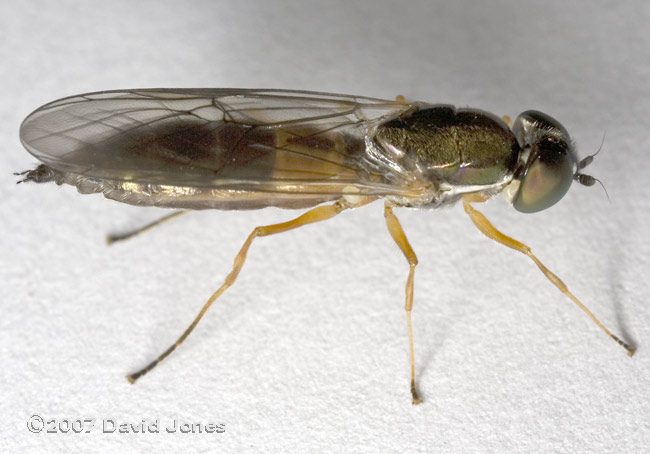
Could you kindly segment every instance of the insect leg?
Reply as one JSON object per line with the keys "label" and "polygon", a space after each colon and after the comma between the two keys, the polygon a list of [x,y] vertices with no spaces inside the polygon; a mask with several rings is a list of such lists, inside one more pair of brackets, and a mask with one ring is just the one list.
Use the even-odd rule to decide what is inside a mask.
{"label": "insect leg", "polygon": [[127,380],[132,384],[140,377],[146,374],[174,351],[189,335],[197,325],[211,306],[230,286],[234,284],[245,262],[249,248],[255,238],[277,234],[300,227],[332,218],[344,210],[364,205],[373,201],[375,199],[370,197],[361,199],[358,203],[352,204],[343,199],[332,204],[313,208],[300,216],[287,222],[264,226],[258,226],[251,232],[235,258],[233,267],[220,288],[210,296],[193,321],[173,345],[166,350],[147,366],[133,374],[127,376]]}
{"label": "insect leg", "polygon": [[154,228],[155,227],[189,212],[186,210],[181,210],[165,216],[142,227],[124,234],[108,235],[106,239],[108,246],[116,242],[126,240],[145,232]]}
{"label": "insect leg", "polygon": [[410,268],[405,290],[405,308],[406,312],[409,342],[410,368],[412,401],[413,405],[417,405],[422,402],[417,392],[415,384],[415,370],[414,347],[412,320],[411,314],[413,305],[414,277],[415,269],[418,263],[418,259],[409,242],[397,218],[394,214],[391,206],[386,204],[384,210],[384,214],[388,230],[395,242],[401,250],[408,262]]}
{"label": "insect leg", "polygon": [[477,194],[468,194],[463,197],[463,205],[466,212],[479,230],[489,238],[526,255],[535,263],[549,281],[574,302],[605,334],[627,350],[628,356],[632,357],[635,352],[635,348],[629,345],[610,332],[580,300],[572,294],[560,278],[543,265],[541,261],[533,254],[528,246],[502,233],[491,224],[484,215],[472,207],[470,203],[486,201],[487,197]]}

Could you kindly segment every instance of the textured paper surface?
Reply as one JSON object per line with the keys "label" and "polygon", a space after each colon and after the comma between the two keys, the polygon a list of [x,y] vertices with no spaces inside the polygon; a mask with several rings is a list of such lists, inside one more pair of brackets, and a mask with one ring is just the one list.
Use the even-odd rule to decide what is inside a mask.
{"label": "textured paper surface", "polygon": [[[650,114],[649,79],[650,9],[645,2],[294,2],[32,2],[0,5],[2,80],[0,178],[2,316],[0,320],[1,444],[6,452],[324,452],[643,452],[650,444],[648,257]],[[632,360],[553,287],[525,257],[483,238],[458,207],[435,211],[396,210],[421,262],[417,271],[414,316],[418,383],[425,404],[413,409],[410,403],[403,288],[409,268],[384,228],[381,204],[371,205],[322,224],[256,242],[237,284],[218,302],[182,348],[133,387],[123,377],[146,364],[175,340],[228,272],[237,249],[253,226],[287,219],[295,213],[277,210],[194,213],[130,242],[106,248],[105,234],[128,230],[157,218],[162,212],[126,206],[52,185],[16,185],[11,172],[32,168],[36,161],[19,146],[18,124],[34,108],[58,97],[103,89],[163,86],[271,87],[320,90],[390,98],[400,93],[411,99],[476,107],[513,117],[531,107],[556,116],[571,133],[583,157],[597,150],[606,131],[604,147],[589,170],[606,184],[611,204],[600,187],[574,187],[559,205],[538,215],[521,215],[497,199],[484,210],[499,228],[528,244],[613,331],[640,348]],[[26,425],[34,413],[49,421],[94,419],[90,433],[30,433]],[[137,423],[158,420],[159,433],[102,433],[117,423]],[[166,433],[172,423],[223,424],[224,433]]]}

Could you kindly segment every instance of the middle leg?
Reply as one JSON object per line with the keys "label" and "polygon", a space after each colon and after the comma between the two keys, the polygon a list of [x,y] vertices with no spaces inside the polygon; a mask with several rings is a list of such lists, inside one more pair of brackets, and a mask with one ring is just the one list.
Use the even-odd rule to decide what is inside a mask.
{"label": "middle leg", "polygon": [[393,239],[401,250],[408,262],[410,267],[405,290],[405,305],[409,342],[410,368],[412,401],[413,405],[419,405],[422,401],[417,392],[415,382],[415,368],[413,331],[411,314],[413,305],[414,279],[414,274],[418,261],[417,257],[410,244],[397,218],[394,214],[391,206],[386,203],[384,213],[387,227]]}

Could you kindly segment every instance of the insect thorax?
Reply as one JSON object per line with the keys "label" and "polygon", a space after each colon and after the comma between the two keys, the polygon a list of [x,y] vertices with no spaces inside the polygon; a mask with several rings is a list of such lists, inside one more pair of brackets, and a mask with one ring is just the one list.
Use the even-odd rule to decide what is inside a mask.
{"label": "insect thorax", "polygon": [[455,202],[463,192],[498,192],[510,182],[520,153],[520,147],[510,128],[497,116],[475,109],[459,109],[446,105],[434,105],[429,107],[414,109],[399,117],[390,120],[378,126],[374,136],[375,144],[420,179],[431,183],[438,189],[430,205],[437,206]]}

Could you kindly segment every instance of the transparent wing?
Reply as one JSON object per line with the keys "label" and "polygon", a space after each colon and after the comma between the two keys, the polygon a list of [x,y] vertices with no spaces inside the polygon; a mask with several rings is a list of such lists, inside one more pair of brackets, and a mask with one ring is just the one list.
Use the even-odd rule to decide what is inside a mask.
{"label": "transparent wing", "polygon": [[30,153],[52,168],[90,178],[160,185],[220,190],[276,194],[334,195],[352,192],[367,195],[402,195],[413,191],[413,178],[400,164],[367,149],[365,139],[370,129],[381,120],[395,116],[409,109],[409,104],[370,98],[299,91],[239,89],[145,89],[99,92],[66,98],[45,105],[28,116],[21,126],[21,140]]}

